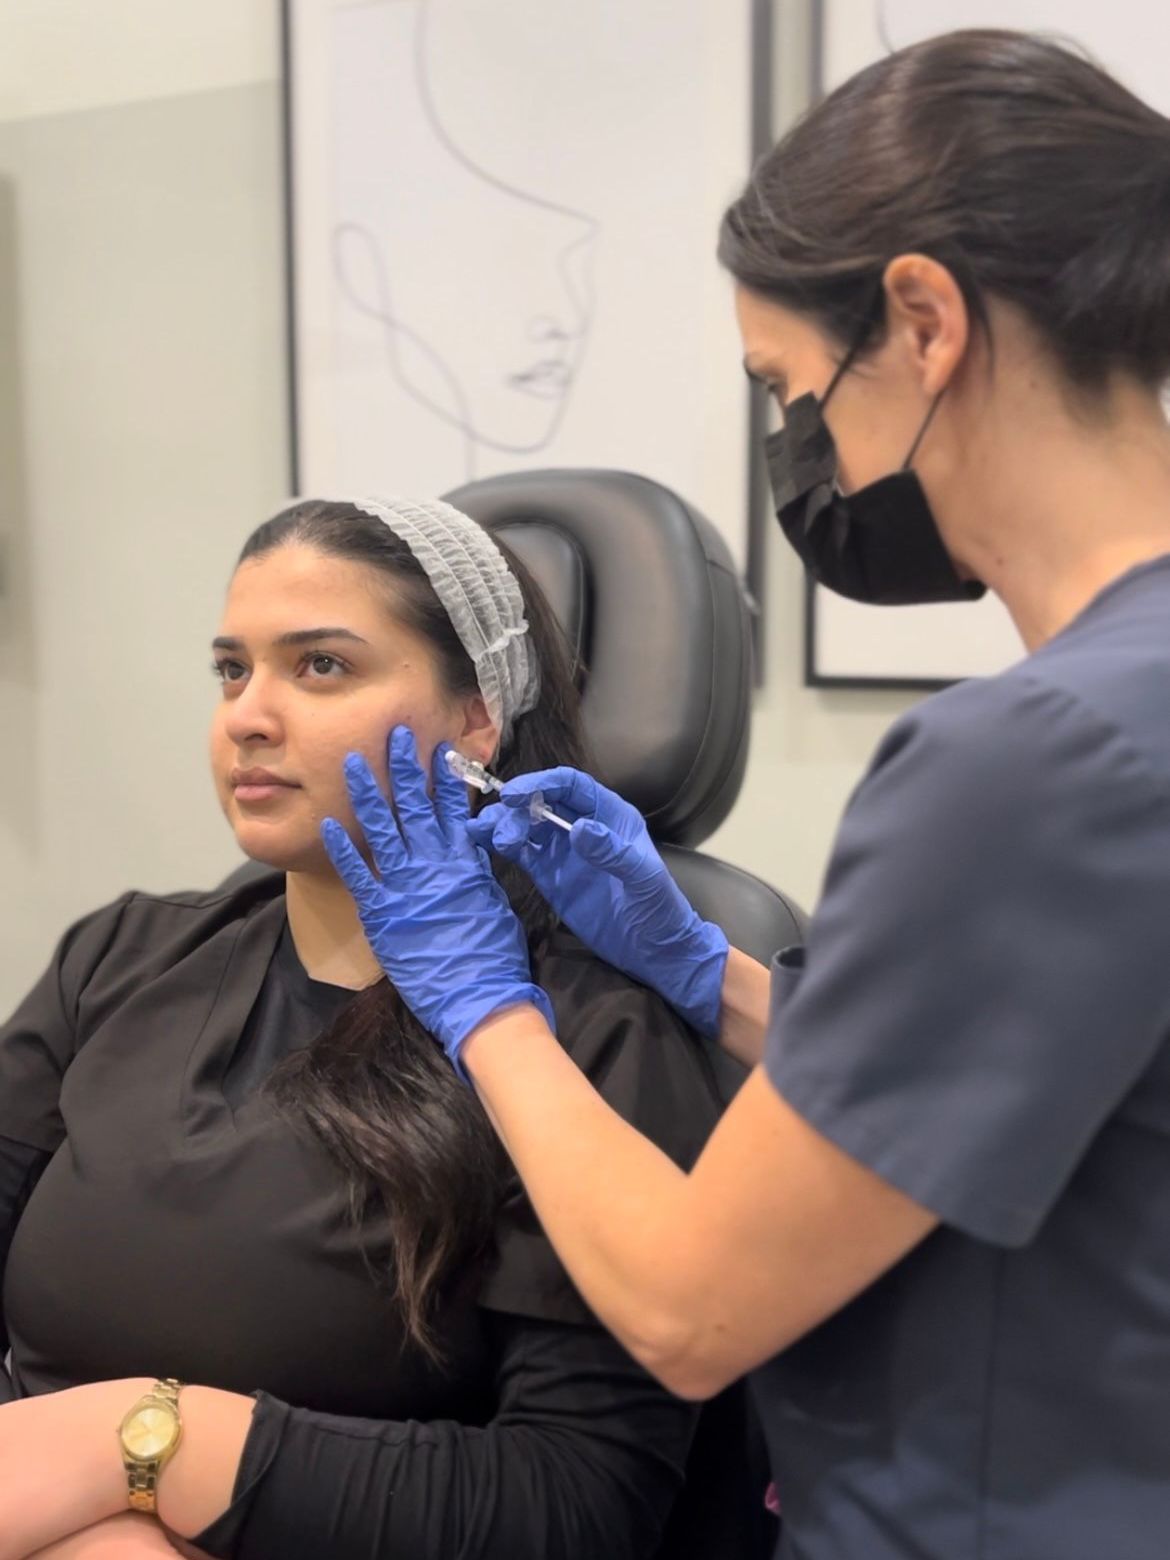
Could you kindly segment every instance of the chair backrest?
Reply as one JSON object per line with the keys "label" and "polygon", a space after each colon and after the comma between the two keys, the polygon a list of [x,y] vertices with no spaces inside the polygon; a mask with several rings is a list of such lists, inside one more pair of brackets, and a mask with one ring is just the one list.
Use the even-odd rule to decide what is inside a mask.
{"label": "chair backrest", "polygon": [[744,597],[726,545],[710,523],[671,491],[642,477],[609,470],[528,471],[474,482],[444,496],[516,551],[533,572],[587,670],[582,711],[589,740],[606,781],[640,809],[656,839],[693,846],[709,835],[729,812],[743,779],[750,719],[750,627]]}

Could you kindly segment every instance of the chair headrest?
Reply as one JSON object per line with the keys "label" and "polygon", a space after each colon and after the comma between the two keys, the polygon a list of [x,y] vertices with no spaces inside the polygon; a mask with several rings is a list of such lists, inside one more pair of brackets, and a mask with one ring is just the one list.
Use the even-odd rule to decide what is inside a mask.
{"label": "chair headrest", "polygon": [[740,789],[747,757],[750,718],[751,646],[748,606],[728,549],[713,525],[672,491],[650,480],[618,470],[533,470],[479,480],[444,495],[448,501],[482,523],[517,553],[534,575],[586,668],[582,710],[587,735],[605,781],[640,809],[656,839],[694,846],[707,837],[726,817]]}

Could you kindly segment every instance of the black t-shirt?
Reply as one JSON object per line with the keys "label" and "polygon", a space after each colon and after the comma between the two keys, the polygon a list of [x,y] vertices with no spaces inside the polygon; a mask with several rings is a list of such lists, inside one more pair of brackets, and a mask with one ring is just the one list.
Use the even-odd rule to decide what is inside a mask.
{"label": "black t-shirt", "polygon": [[[514,1179],[501,1207],[494,1257],[459,1282],[436,1324],[447,1362],[441,1371],[405,1341],[391,1295],[370,1273],[388,1264],[388,1234],[372,1223],[353,1229],[340,1174],[319,1144],[283,1120],[258,1085],[288,1051],[311,1043],[352,994],[308,980],[290,941],[279,879],[226,892],[162,898],[131,893],[69,932],[47,974],[0,1033],[0,1135],[47,1160],[12,1238],[3,1297],[18,1395],[109,1377],[158,1374],[260,1396],[231,1518],[200,1539],[214,1553],[351,1555],[388,1523],[407,1552],[519,1552],[641,1553],[669,1501],[693,1422],[602,1333],[559,1264]],[[652,994],[594,960],[568,933],[557,933],[534,973],[552,998],[562,1042],[610,1101],[683,1164],[695,1158],[718,1113],[704,1049]],[[554,1531],[588,1491],[593,1533],[579,1521]],[[557,1431],[518,1444],[516,1424],[537,1425],[546,1414]],[[336,1494],[358,1477],[369,1498],[358,1512]],[[589,1484],[603,1468],[604,1496]]]}
{"label": "black t-shirt", "polygon": [[942,1228],[858,1300],[760,1372],[756,1383],[785,1517],[784,1556],[802,1560],[1164,1560],[1170,1536],[1170,557],[1117,580],[1058,638],[999,678],[964,684],[922,704],[893,726],[844,817],[802,970],[781,968],[765,1066],[777,1089],[820,1132],[941,1218]]}

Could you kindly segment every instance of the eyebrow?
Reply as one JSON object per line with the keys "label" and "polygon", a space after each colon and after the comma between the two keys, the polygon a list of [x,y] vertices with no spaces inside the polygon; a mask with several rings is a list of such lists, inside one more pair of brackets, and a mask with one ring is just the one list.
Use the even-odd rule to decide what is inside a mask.
{"label": "eyebrow", "polygon": [[[321,641],[341,639],[365,645],[369,642],[345,627],[318,627],[291,631],[278,636],[273,643],[278,646],[298,646]],[[241,651],[246,647],[243,639],[232,636],[218,636],[212,640],[212,650]]]}

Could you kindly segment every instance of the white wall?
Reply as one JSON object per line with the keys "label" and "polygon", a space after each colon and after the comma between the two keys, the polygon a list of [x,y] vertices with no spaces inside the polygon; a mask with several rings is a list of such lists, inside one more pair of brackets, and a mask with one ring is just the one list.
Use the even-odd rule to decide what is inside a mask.
{"label": "white wall", "polygon": [[[0,610],[0,1011],[24,993],[70,919],[130,886],[161,889],[212,884],[236,859],[213,799],[204,756],[204,727],[215,696],[206,651],[232,558],[247,531],[285,497],[287,472],[277,0],[0,0],[0,563],[9,583]],[[836,820],[870,750],[906,696],[809,691],[800,685],[800,572],[774,531],[769,561],[767,685],[757,700],[751,765],[739,806],[708,847],[813,902]]]}
{"label": "white wall", "polygon": [[168,98],[188,93],[276,81],[278,72],[278,8],[266,0],[79,0],[2,0],[0,7],[0,119],[19,119]]}
{"label": "white wall", "polygon": [[889,724],[919,696],[901,691],[814,689],[803,687],[803,574],[776,525],[769,530],[765,684],[754,700],[751,747],[745,783],[731,816],[702,849],[747,869],[787,892],[810,910],[815,904],[838,820],[877,743]]}
{"label": "white wall", "polygon": [[[883,731],[918,695],[888,691],[813,690],[803,686],[804,576],[776,524],[769,524],[765,595],[765,681],[754,702],[751,752],[743,790],[730,818],[704,848],[754,872],[787,891],[811,910],[817,898],[837,821]],[[775,131],[780,135],[806,107],[813,87],[812,8],[805,0],[775,0],[773,79]],[[826,6],[827,41],[837,58],[850,38],[857,38],[859,67],[874,53],[873,0],[835,0]]]}
{"label": "white wall", "polygon": [[75,915],[132,885],[162,889],[213,882],[235,857],[207,780],[203,732],[214,695],[207,648],[223,586],[242,538],[285,495],[286,483],[277,21],[269,0],[0,0],[0,535],[9,558],[9,587],[0,615],[0,1008],[7,1008],[30,984],[60,932]]}

